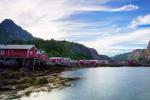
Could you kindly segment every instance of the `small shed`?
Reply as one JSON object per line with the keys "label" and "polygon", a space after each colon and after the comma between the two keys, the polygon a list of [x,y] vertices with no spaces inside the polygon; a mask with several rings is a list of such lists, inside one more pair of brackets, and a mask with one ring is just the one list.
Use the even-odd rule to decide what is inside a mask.
{"label": "small shed", "polygon": [[50,57],[49,60],[49,62],[56,63],[58,63],[62,62],[63,57]]}
{"label": "small shed", "polygon": [[61,62],[64,63],[69,63],[71,60],[71,58],[62,58]]}

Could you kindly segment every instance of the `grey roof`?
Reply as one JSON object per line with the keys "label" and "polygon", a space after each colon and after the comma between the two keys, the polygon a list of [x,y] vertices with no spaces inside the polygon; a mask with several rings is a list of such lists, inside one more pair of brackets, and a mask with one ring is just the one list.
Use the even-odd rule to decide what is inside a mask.
{"label": "grey roof", "polygon": [[64,57],[51,57],[48,59],[62,59]]}
{"label": "grey roof", "polygon": [[0,49],[32,49],[30,48],[35,47],[35,45],[8,45],[0,44]]}

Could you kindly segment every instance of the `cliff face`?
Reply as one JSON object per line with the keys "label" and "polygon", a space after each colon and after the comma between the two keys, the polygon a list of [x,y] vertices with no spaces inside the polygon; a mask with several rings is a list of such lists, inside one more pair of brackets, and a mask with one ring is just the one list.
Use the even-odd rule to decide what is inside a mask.
{"label": "cliff face", "polygon": [[150,51],[150,40],[147,47],[147,51]]}
{"label": "cliff face", "polygon": [[144,59],[146,63],[150,63],[150,41],[149,43],[146,50],[145,49],[143,56],[142,54],[143,59],[143,61]]}
{"label": "cliff face", "polygon": [[131,52],[127,53],[114,56],[112,59],[117,61],[121,61],[122,63],[122,61],[135,60],[141,63],[148,64],[150,63],[150,41],[146,49],[140,49],[134,50]]}
{"label": "cliff face", "polygon": [[87,56],[89,60],[90,59],[94,59],[97,60],[95,59],[99,60],[97,59],[102,60],[106,60],[110,61],[111,60],[108,56],[104,55],[99,55],[97,51],[95,49],[86,47],[86,46],[80,44],[74,43],[73,42],[70,46],[71,48],[70,49],[74,52],[78,54],[82,54]]}
{"label": "cliff face", "polygon": [[107,57],[109,56],[103,55],[99,55],[97,51],[95,49],[91,48],[89,48],[90,52],[91,56],[92,54],[93,59],[106,60],[111,61],[111,58]]}

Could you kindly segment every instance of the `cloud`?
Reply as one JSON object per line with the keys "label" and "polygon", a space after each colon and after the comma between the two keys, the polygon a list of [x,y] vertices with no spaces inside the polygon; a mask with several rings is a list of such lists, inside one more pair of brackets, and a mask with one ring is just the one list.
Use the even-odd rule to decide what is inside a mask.
{"label": "cloud", "polygon": [[[139,9],[139,6],[132,4],[123,5],[118,7],[119,6],[113,7],[106,4],[109,2],[114,0],[0,0],[0,21],[4,20],[5,18],[9,18],[13,20],[19,25],[33,34],[34,36],[39,37],[45,39],[50,39],[52,38],[61,40],[64,39],[81,43],[85,44],[87,46],[95,48],[100,52],[98,53],[105,53],[109,51],[113,52],[118,49],[117,43],[123,44],[126,43],[133,42],[131,43],[138,42],[136,37],[142,40],[139,41],[141,43],[143,38],[144,39],[148,40],[148,36],[150,35],[150,30],[141,30],[123,35],[114,35],[115,32],[123,30],[119,27],[113,26],[112,23],[107,21],[108,20],[103,21],[103,22],[99,20],[100,21],[90,23],[86,22],[82,22],[82,20],[78,21],[69,20],[62,20],[63,18],[67,18],[71,16],[71,15],[75,15],[79,13],[83,13],[91,11],[91,12],[95,11],[104,12],[110,13],[108,12],[118,12],[131,11]],[[143,37],[143,33],[144,35],[146,37]],[[149,32],[149,33],[146,33],[146,31]],[[126,49],[130,49],[132,48],[128,48]]]}
{"label": "cloud", "polygon": [[101,53],[106,54],[108,54],[108,52],[112,52],[111,53],[116,50],[117,51],[119,52],[114,52],[112,55],[118,54],[122,52],[124,51],[120,50],[120,47],[122,50],[123,48],[125,53],[126,50],[126,52],[130,51],[134,49],[137,49],[144,48],[143,46],[139,46],[133,45],[131,44],[145,44],[146,47],[146,45],[150,39],[150,29],[148,28],[144,28],[146,29],[141,29],[134,31],[121,35],[122,34],[118,35],[115,35],[111,34],[107,36],[101,37],[103,36],[99,36],[96,40],[90,41],[82,41],[81,43],[85,44],[90,47],[95,48],[99,51],[100,55]]}
{"label": "cloud", "polygon": [[124,11],[130,8],[130,10],[134,10],[133,7],[137,8],[137,7],[132,5],[132,8],[130,4],[130,6],[125,6],[117,8],[108,7],[102,6],[101,5],[97,7],[95,4],[98,3],[103,4],[112,0],[97,0],[93,1],[89,0],[80,0],[80,2],[78,2],[75,0],[46,0],[48,1],[42,0],[1,0],[0,3],[0,21],[4,20],[5,18],[9,18],[13,20],[18,24],[33,34],[34,36],[43,38],[44,39],[48,39],[52,38],[59,39],[64,39],[65,35],[67,35],[69,34],[66,34],[66,30],[63,26],[65,22],[66,21],[55,21],[64,18],[73,14],[75,14],[79,11],[97,11],[95,10],[102,11]]}
{"label": "cloud", "polygon": [[61,38],[64,34],[64,32],[60,30],[62,30],[61,26],[63,23],[53,21],[61,18],[63,18],[62,17],[70,14],[72,12],[68,10],[68,6],[66,5],[65,7],[65,1],[67,0],[49,0],[45,1],[41,0],[12,0],[14,1],[8,0],[1,0],[0,3],[0,19],[1,21],[5,19],[5,18],[9,18],[13,20],[18,24],[33,34],[34,36],[43,38],[44,39],[56,38]]}
{"label": "cloud", "polygon": [[129,5],[125,5],[120,7],[116,7],[104,6],[99,5],[101,6],[86,6],[84,7],[85,6],[79,7],[78,6],[78,11],[100,11],[109,12],[113,12],[126,11],[131,11],[139,9],[139,6],[131,4],[127,4]]}
{"label": "cloud", "polygon": [[140,16],[133,20],[130,25],[129,28],[135,28],[141,25],[149,25],[150,23],[150,14],[144,16]]}
{"label": "cloud", "polygon": [[111,10],[114,11],[130,11],[139,9],[139,6],[131,4],[127,5],[125,5],[121,7],[113,9]]}
{"label": "cloud", "polygon": [[100,4],[104,4],[110,1],[114,1],[112,0],[69,0],[69,3],[73,5],[79,5],[77,4],[82,5],[91,5]]}

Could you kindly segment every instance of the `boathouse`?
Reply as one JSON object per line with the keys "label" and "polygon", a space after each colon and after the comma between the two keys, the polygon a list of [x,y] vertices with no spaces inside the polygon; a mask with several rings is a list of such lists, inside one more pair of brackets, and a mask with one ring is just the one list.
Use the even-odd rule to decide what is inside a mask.
{"label": "boathouse", "polygon": [[139,63],[135,60],[129,60],[128,63],[129,66],[139,65]]}
{"label": "boathouse", "polygon": [[96,65],[97,60],[79,60],[80,65]]}
{"label": "boathouse", "polygon": [[69,63],[71,60],[71,58],[64,58],[60,61],[63,63]]}
{"label": "boathouse", "polygon": [[4,62],[11,59],[16,60],[18,60],[20,64],[20,61],[23,66],[27,64],[31,64],[33,65],[33,69],[34,71],[34,67],[37,60],[38,62],[39,67],[41,65],[41,61],[42,63],[47,61],[48,59],[48,55],[43,51],[39,50],[34,46],[36,45],[8,45],[0,44],[0,59],[4,59]]}
{"label": "boathouse", "polygon": [[36,58],[37,57],[36,52],[37,49],[36,48],[34,45],[0,45],[0,57],[15,58]]}
{"label": "boathouse", "polygon": [[56,63],[69,63],[71,60],[71,58],[67,58],[59,57],[50,57],[49,60],[49,62]]}
{"label": "boathouse", "polygon": [[49,60],[49,62],[56,63],[61,63],[63,58],[64,57],[50,57]]}

